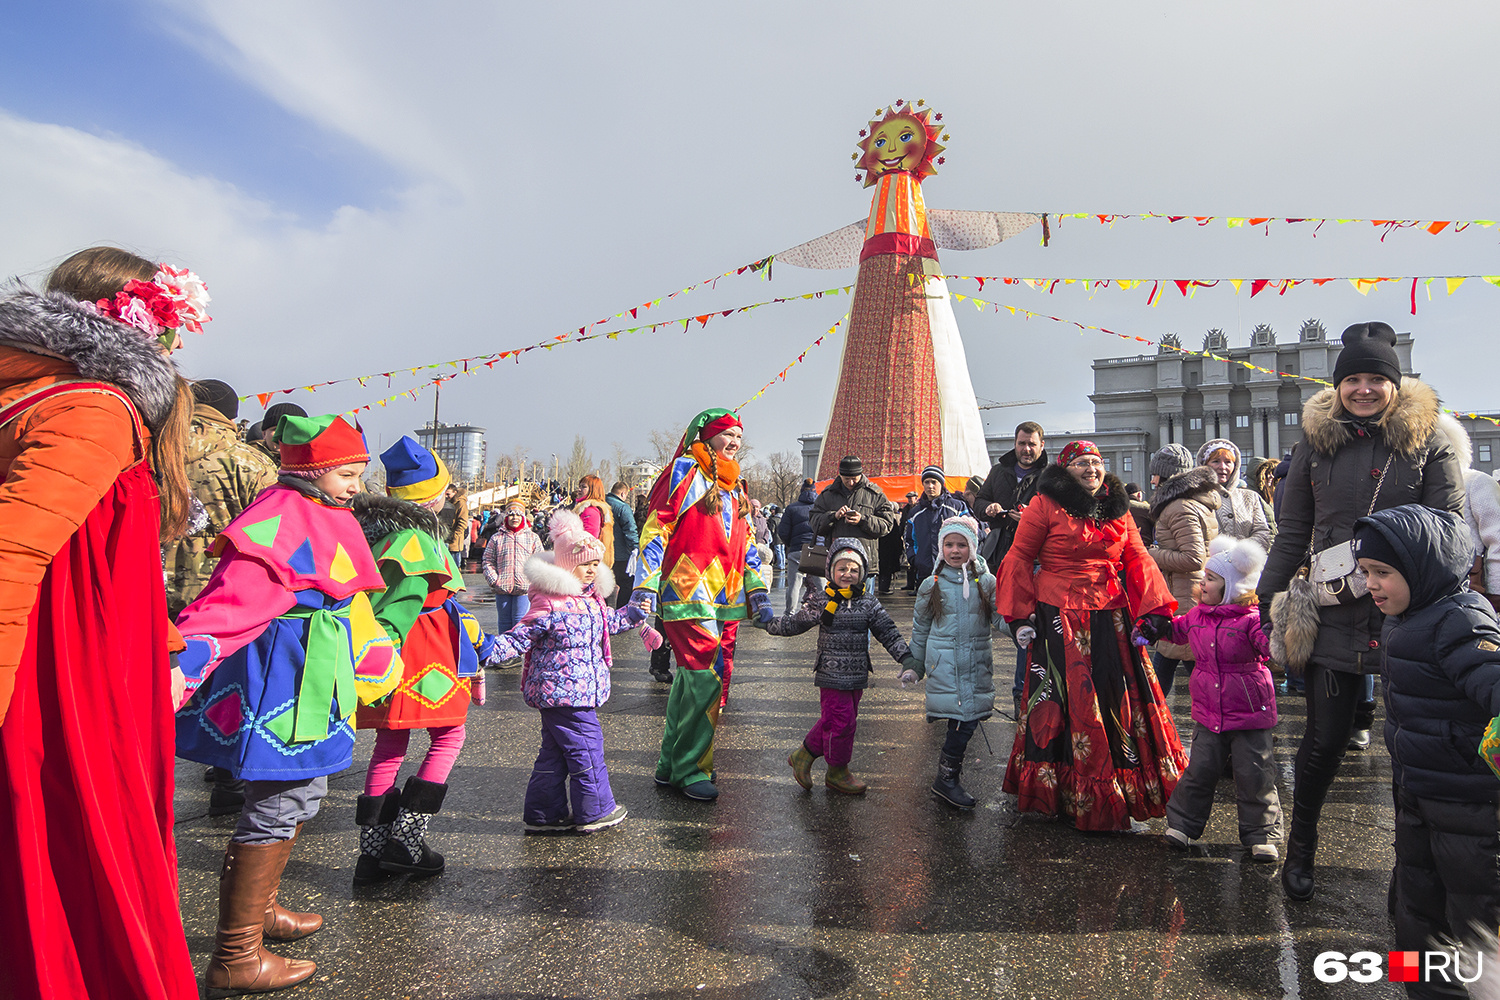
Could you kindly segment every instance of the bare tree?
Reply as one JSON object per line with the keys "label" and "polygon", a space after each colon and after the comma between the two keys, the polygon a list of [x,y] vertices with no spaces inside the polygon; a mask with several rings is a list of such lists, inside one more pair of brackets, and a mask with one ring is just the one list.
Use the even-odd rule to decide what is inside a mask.
{"label": "bare tree", "polygon": [[518,444],[509,457],[513,463],[512,467],[517,470],[517,474],[524,478],[529,478],[528,469],[530,462],[529,456],[525,447]]}
{"label": "bare tree", "polygon": [[[625,469],[633,460],[621,442],[615,440],[612,444],[612,454],[616,478],[621,481],[625,480]],[[610,482],[606,487],[614,485]]]}
{"label": "bare tree", "polygon": [[772,454],[761,464],[764,468],[765,487],[771,501],[784,507],[795,500],[803,477],[801,464],[797,456],[790,452],[783,451]]}
{"label": "bare tree", "polygon": [[664,467],[673,459],[677,446],[681,439],[681,433],[670,429],[666,430],[655,429],[651,431],[649,436],[651,451],[651,456],[656,465]]}
{"label": "bare tree", "polygon": [[587,448],[585,437],[576,434],[571,451],[563,467],[562,478],[564,485],[570,490],[576,487],[581,478],[593,471],[594,462]]}

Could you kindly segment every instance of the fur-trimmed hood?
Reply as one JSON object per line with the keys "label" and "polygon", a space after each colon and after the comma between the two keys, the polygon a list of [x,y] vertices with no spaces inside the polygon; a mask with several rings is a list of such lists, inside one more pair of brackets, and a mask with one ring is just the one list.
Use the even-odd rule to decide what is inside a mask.
{"label": "fur-trimmed hood", "polygon": [[1104,521],[1119,519],[1129,513],[1129,499],[1121,480],[1112,473],[1106,472],[1103,485],[1097,494],[1089,494],[1084,488],[1063,466],[1051,464],[1044,469],[1038,478],[1038,492],[1057,502],[1069,516]]}
{"label": "fur-trimmed hood", "polygon": [[438,520],[434,514],[421,506],[403,499],[372,493],[359,493],[352,499],[351,506],[367,541],[373,546],[387,536],[397,531],[408,530],[419,530],[440,541]]}
{"label": "fur-trimmed hood", "polygon": [[1216,511],[1221,505],[1222,495],[1216,472],[1205,466],[1198,466],[1177,474],[1159,484],[1151,502],[1151,517],[1157,521],[1167,505],[1178,499],[1193,498],[1211,511]]}
{"label": "fur-trimmed hood", "polygon": [[[1413,457],[1423,449],[1438,426],[1438,417],[1441,412],[1440,401],[1434,389],[1416,378],[1404,377],[1399,388],[1396,401],[1378,426],[1381,436],[1392,449],[1407,458]],[[1338,391],[1332,387],[1320,391],[1311,397],[1303,407],[1302,424],[1305,438],[1314,450],[1325,455],[1331,455],[1353,438],[1352,422],[1347,416],[1339,417],[1334,414]]]}
{"label": "fur-trimmed hood", "polygon": [[[553,552],[544,550],[528,559],[525,565],[525,574],[532,590],[551,597],[574,597],[584,595],[583,585],[573,573],[555,565]],[[595,594],[606,603],[615,590],[615,582],[611,568],[601,564],[593,586]]]}
{"label": "fur-trimmed hood", "polygon": [[136,330],[101,315],[90,306],[60,293],[43,294],[19,287],[0,298],[0,345],[71,362],[83,379],[109,383],[121,388],[136,406],[148,426],[158,430],[174,404],[176,388],[176,369],[169,357],[160,352],[156,343]]}

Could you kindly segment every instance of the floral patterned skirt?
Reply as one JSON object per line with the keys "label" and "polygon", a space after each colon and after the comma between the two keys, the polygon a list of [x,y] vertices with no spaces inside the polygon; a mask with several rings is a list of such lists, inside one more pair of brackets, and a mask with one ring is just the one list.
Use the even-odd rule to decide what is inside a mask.
{"label": "floral patterned skirt", "polygon": [[1164,816],[1165,805],[1188,761],[1153,670],[1130,640],[1124,609],[1094,611],[1056,608],[1045,604],[1037,606],[1037,638],[1029,647],[1024,719],[1018,726],[1002,790],[1018,795],[1020,810],[1069,817],[1079,830],[1102,831],[1128,829],[1130,820]]}

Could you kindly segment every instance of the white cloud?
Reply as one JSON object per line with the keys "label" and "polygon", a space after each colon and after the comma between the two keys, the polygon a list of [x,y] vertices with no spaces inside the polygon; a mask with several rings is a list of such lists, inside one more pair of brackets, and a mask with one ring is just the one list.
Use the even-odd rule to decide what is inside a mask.
{"label": "white cloud", "polygon": [[[355,140],[405,173],[409,186],[384,210],[349,205],[311,226],[216,179],[192,177],[129,142],[0,117],[0,216],[8,221],[3,266],[33,272],[90,242],[120,242],[193,267],[211,283],[217,320],[182,360],[196,374],[226,378],[245,392],[513,347],[563,332],[862,217],[868,202],[846,165],[864,115],[898,96],[930,98],[953,126],[948,163],[926,189],[930,204],[956,208],[1500,217],[1489,175],[1500,141],[1483,123],[1496,95],[1497,71],[1481,48],[1497,16],[1488,6],[1460,7],[1448,23],[1383,16],[1377,4],[1358,22],[1295,3],[1257,5],[1254,18],[1171,2],[1148,12],[1095,3],[1004,12],[987,5],[929,10],[923,33],[910,30],[909,6],[772,4],[752,8],[447,4],[421,9],[377,2],[217,4],[170,8],[182,37],[295,113]],[[600,454],[613,439],[643,448],[650,427],[678,425],[703,405],[738,405],[845,310],[843,299],[763,309],[697,329],[534,353],[444,389],[443,418],[487,425],[494,454],[524,443],[545,455],[585,433]],[[1044,251],[1031,233],[989,252],[945,255],[945,267],[959,273],[1110,277],[1500,272],[1495,230],[1451,236],[1287,229],[1268,238],[1254,232],[1068,222]],[[1472,351],[1500,318],[1500,290],[1472,284],[1408,317],[1400,291],[1300,290],[1278,299],[1215,291],[1145,309],[1145,292],[1056,295],[987,289],[986,296],[1152,338],[1176,329],[1190,345],[1211,325],[1241,344],[1258,321],[1291,335],[1302,317],[1320,315],[1334,332],[1349,322],[1380,316],[1418,335],[1417,363],[1450,398],[1467,406],[1500,406]],[[1046,398],[1040,412],[987,411],[991,429],[1033,415],[1053,427],[1089,425],[1090,358],[1133,353],[1132,344],[1067,327],[978,314],[959,306],[975,388],[989,399]],[[795,434],[821,428],[838,363],[838,343],[822,346],[745,414],[760,452],[796,448]],[[778,267],[770,284],[746,277],[661,306],[659,315],[686,315],[850,281],[852,275]],[[374,444],[430,419],[431,394],[367,417]],[[294,396],[308,407],[352,407],[384,393],[376,383]]]}

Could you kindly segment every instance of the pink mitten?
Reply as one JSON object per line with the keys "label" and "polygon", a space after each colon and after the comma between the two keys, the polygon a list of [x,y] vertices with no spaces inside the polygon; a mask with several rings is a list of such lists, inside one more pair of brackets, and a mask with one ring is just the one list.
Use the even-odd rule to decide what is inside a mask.
{"label": "pink mitten", "polygon": [[664,639],[660,632],[659,632],[651,626],[642,624],[640,631],[642,642],[648,651],[654,651],[662,646]]}
{"label": "pink mitten", "polygon": [[471,700],[473,704],[481,706],[485,705],[486,691],[486,681],[483,669],[475,676],[470,678],[471,688]]}

